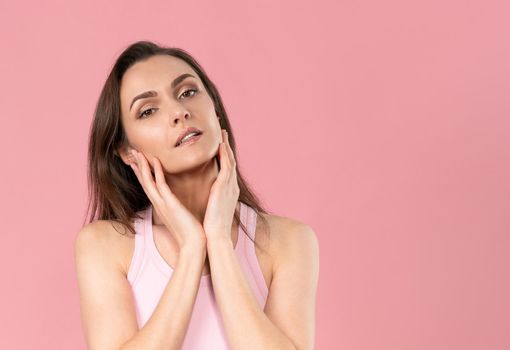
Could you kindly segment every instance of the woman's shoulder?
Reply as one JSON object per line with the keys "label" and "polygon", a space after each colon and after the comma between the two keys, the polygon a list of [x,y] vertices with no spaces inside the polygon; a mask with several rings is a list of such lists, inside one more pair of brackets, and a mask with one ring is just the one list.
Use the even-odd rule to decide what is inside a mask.
{"label": "woman's shoulder", "polygon": [[296,219],[271,213],[261,213],[260,215],[267,221],[269,232],[269,238],[271,250],[273,254],[276,258],[287,255],[302,252],[307,249],[318,247],[318,241],[317,236],[313,228],[308,224]]}
{"label": "woman's shoulder", "polygon": [[267,222],[271,230],[271,234],[275,233],[275,239],[280,239],[284,240],[289,239],[294,239],[301,235],[315,235],[315,233],[311,226],[297,219],[292,218],[271,213],[259,213]]}
{"label": "woman's shoulder", "polygon": [[118,222],[111,220],[96,220],[83,226],[77,234],[76,239],[82,239],[93,240],[98,244],[105,245],[121,240],[125,240],[125,238],[133,238],[134,236],[129,230]]}
{"label": "woman's shoulder", "polygon": [[125,267],[126,256],[134,246],[134,236],[127,228],[112,220],[96,220],[83,226],[79,231],[75,238],[75,252],[87,250],[92,254],[95,254],[109,260],[110,263],[115,264],[124,271]]}

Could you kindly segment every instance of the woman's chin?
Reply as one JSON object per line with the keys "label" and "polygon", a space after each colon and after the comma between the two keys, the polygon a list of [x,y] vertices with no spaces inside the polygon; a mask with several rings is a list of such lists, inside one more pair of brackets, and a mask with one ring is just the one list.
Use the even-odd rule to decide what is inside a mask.
{"label": "woman's chin", "polygon": [[172,165],[164,168],[169,169],[168,173],[173,174],[192,171],[201,170],[199,169],[205,170],[208,166],[212,165],[216,162],[218,168],[220,163],[218,156],[214,154],[209,156],[202,153],[200,154],[189,155],[185,157],[175,157],[168,163]]}

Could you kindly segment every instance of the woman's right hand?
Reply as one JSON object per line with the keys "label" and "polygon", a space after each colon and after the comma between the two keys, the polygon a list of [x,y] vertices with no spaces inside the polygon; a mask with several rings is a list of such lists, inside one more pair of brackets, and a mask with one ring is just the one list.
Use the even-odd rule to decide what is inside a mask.
{"label": "woman's right hand", "polygon": [[132,149],[133,160],[130,164],[145,192],[161,220],[174,236],[180,248],[200,249],[206,250],[206,236],[201,224],[178,199],[171,190],[166,182],[160,160],[153,156],[153,167],[156,181],[154,181],[150,165],[143,153]]}

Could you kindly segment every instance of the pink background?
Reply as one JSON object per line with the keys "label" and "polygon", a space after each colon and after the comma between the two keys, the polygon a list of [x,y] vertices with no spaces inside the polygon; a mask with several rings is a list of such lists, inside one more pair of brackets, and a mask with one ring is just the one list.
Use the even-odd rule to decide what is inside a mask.
{"label": "pink background", "polygon": [[232,121],[239,152],[239,165],[271,211],[310,224],[319,236],[321,253],[317,311],[317,349],[492,349],[510,349],[510,96],[510,7],[507,1],[265,1],[250,2],[227,1],[102,1],[71,4],[67,1],[1,2],[0,7],[1,65],[1,205],[2,239],[0,246],[1,286],[0,349],[86,349],[79,319],[79,302],[74,267],[73,242],[83,219],[86,201],[86,151],[88,132],[99,91],[115,58],[132,41],[146,39],[189,50],[205,68],[219,88]]}

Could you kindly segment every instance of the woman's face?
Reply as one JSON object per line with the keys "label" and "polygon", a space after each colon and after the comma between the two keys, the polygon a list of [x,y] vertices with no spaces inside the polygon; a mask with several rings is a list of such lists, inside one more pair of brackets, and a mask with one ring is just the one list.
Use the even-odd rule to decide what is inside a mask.
{"label": "woman's face", "polygon": [[[127,152],[132,148],[142,152],[146,155],[148,161],[153,166],[151,156],[158,158],[164,170],[169,173],[178,173],[200,165],[210,160],[216,155],[221,139],[221,128],[215,112],[213,101],[208,94],[199,77],[185,61],[169,55],[159,55],[151,57],[145,61],[136,63],[126,71],[121,82],[120,93],[122,121],[129,144],[118,151],[124,161],[129,165],[129,156]],[[194,143],[176,147],[175,144],[180,134],[188,127],[195,127],[202,131],[201,137]],[[178,79],[176,85],[172,87],[172,82],[185,73],[193,75],[182,80]],[[136,96],[152,90],[153,95],[136,99]]]}

